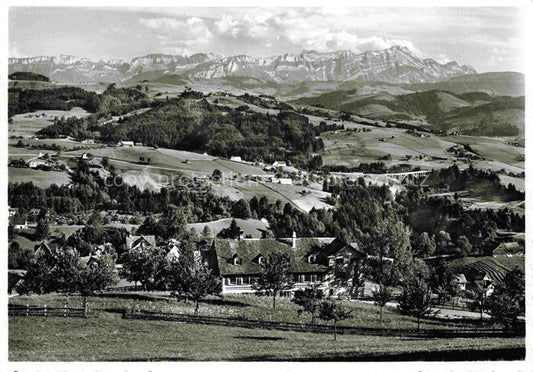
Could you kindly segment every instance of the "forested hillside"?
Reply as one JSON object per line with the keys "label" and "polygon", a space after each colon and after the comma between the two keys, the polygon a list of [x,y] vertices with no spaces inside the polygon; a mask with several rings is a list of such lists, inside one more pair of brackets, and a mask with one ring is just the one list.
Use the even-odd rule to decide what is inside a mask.
{"label": "forested hillside", "polygon": [[[82,119],[72,118],[58,121],[52,125],[39,131],[39,135],[50,137],[68,135],[77,138],[98,138],[104,142],[113,144],[123,140],[130,140],[152,146],[200,152],[207,152],[212,155],[225,157],[238,156],[245,160],[271,162],[278,160],[286,160],[302,166],[320,164],[319,157],[313,155],[323,147],[322,141],[315,138],[315,130],[306,117],[291,111],[282,111],[277,115],[271,115],[249,111],[245,107],[231,108],[210,104],[204,99],[198,99],[204,95],[196,92],[186,92],[180,98],[155,102],[152,109],[141,114],[128,116],[116,122],[99,125],[94,115]],[[131,110],[134,101],[138,102],[134,93],[139,93],[134,90],[109,89],[100,96],[90,96],[95,98],[99,112],[117,112],[124,102],[133,102],[128,106]]]}
{"label": "forested hillside", "polygon": [[40,110],[63,110],[67,111],[75,107],[81,107],[90,112],[102,115],[116,115],[125,113],[136,108],[148,106],[148,97],[141,91],[140,87],[136,88],[116,88],[115,84],[110,84],[108,88],[101,94],[97,94],[80,88],[67,86],[49,89],[24,89],[16,87],[9,88],[8,93],[8,113],[9,117],[19,114]]}
{"label": "forested hillside", "polygon": [[50,81],[48,77],[43,75],[31,72],[14,72],[7,77],[11,80],[36,81],[38,81],[49,82]]}

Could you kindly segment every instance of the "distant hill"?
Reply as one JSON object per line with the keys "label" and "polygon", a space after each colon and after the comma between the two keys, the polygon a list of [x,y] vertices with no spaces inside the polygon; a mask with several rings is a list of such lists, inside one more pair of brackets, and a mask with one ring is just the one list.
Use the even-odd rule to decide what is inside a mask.
{"label": "distant hill", "polygon": [[443,90],[454,93],[479,92],[483,92],[495,95],[500,95],[521,96],[525,95],[525,78],[524,74],[513,72],[490,72],[478,74],[456,77],[443,81],[431,83],[418,83],[406,85],[406,89],[417,91],[438,90]]}
{"label": "distant hill", "polygon": [[11,80],[33,81],[38,81],[49,82],[50,80],[48,77],[41,74],[30,72],[17,71],[9,75],[8,78]]}
{"label": "distant hill", "polygon": [[153,81],[153,82],[173,85],[179,85],[179,86],[188,84],[188,81],[178,74],[168,74],[170,75],[165,75],[158,78]]}
{"label": "distant hill", "polygon": [[155,70],[151,71],[141,72],[135,75],[128,80],[129,83],[141,83],[145,81],[153,82],[154,81],[164,76],[165,74],[164,70]]}
{"label": "distant hill", "polygon": [[293,103],[328,108],[376,119],[392,121],[421,121],[429,123],[433,129],[449,132],[454,131],[459,131],[464,134],[492,136],[513,136],[523,133],[524,127],[524,97],[495,96],[480,92],[457,94],[444,91],[436,90],[400,95],[394,95],[384,92],[373,95],[359,96],[356,89],[346,91],[335,91],[315,97],[296,99]]}

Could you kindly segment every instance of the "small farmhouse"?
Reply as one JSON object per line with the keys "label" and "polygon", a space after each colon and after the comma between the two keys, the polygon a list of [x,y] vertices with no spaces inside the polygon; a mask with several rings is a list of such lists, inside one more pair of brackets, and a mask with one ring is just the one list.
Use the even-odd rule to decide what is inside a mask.
{"label": "small farmhouse", "polygon": [[21,216],[17,217],[16,215],[15,217],[13,217],[11,221],[15,229],[27,229],[28,227],[27,220],[25,217]]}
{"label": "small farmhouse", "polygon": [[290,178],[283,178],[271,177],[270,180],[273,183],[282,184],[286,184],[291,185],[292,183],[292,179]]}
{"label": "small farmhouse", "polygon": [[47,158],[45,154],[39,153],[39,155],[38,156],[31,159],[27,162],[28,167],[30,168],[47,167],[51,167],[53,166],[53,162]]}

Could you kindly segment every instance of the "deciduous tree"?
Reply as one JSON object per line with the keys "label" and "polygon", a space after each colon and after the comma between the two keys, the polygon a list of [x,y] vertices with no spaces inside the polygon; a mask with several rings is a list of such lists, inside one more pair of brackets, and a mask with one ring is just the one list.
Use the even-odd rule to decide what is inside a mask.
{"label": "deciduous tree", "polygon": [[354,310],[349,310],[344,306],[338,302],[331,299],[321,303],[320,308],[319,315],[320,319],[327,321],[333,320],[334,324],[334,340],[338,339],[337,338],[337,322],[351,317],[351,312]]}
{"label": "deciduous tree", "polygon": [[323,299],[323,292],[315,285],[302,289],[301,289],[294,292],[294,296],[291,301],[300,307],[299,313],[303,310],[311,315],[311,324],[314,324],[316,316],[316,314],[319,309],[321,300]]}
{"label": "deciduous tree", "polygon": [[293,288],[292,267],[290,257],[287,253],[281,253],[273,252],[268,255],[267,259],[262,262],[261,267],[261,272],[258,281],[252,285],[252,287],[258,295],[263,295],[272,296],[273,302],[273,309],[275,309],[276,301],[276,297],[282,292]]}
{"label": "deciduous tree", "polygon": [[431,297],[432,293],[429,285],[423,277],[418,277],[410,280],[403,284],[402,288],[402,292],[398,301],[399,303],[398,308],[401,313],[411,315],[417,318],[417,327],[420,331],[420,319],[425,316],[431,313],[432,303],[432,299]]}
{"label": "deciduous tree", "polygon": [[175,292],[186,300],[189,299],[195,303],[195,313],[197,316],[199,309],[199,304],[201,299],[209,295],[216,295],[220,293],[221,289],[221,283],[219,278],[214,274],[212,270],[205,265],[198,251],[195,251],[194,243],[190,242],[184,242],[180,250],[180,254],[177,260],[170,262],[166,268],[165,281],[167,288]]}
{"label": "deciduous tree", "polygon": [[525,284],[524,275],[520,270],[515,269],[507,273],[502,283],[496,284],[494,291],[488,299],[487,303],[487,307],[490,312],[494,322],[502,324],[506,330],[510,329],[516,324],[518,316],[525,314]]}

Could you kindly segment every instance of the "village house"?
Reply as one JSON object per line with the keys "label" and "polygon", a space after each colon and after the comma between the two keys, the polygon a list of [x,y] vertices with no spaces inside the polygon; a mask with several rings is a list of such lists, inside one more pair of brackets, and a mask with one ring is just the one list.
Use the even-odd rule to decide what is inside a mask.
{"label": "village house", "polygon": [[18,208],[12,208],[8,206],[8,214],[10,218],[14,216],[18,213]]}
{"label": "village house", "polygon": [[134,147],[135,145],[134,141],[126,141],[122,140],[118,142],[117,146],[124,147]]}
{"label": "village house", "polygon": [[270,177],[270,181],[273,183],[282,184],[287,184],[291,185],[292,183],[292,179],[290,178],[284,178]]}
{"label": "village house", "polygon": [[16,216],[12,218],[11,222],[13,225],[15,229],[27,229],[28,227],[28,225],[26,217],[22,216]]}
{"label": "village house", "polygon": [[50,240],[48,241],[44,240],[39,244],[34,246],[34,254],[37,259],[42,258],[40,257],[50,256],[54,255],[57,250],[58,246],[57,242],[54,240]]}
{"label": "village house", "polygon": [[464,292],[466,289],[467,283],[468,283],[466,278],[464,274],[458,274],[454,276],[454,281],[459,291]]}
{"label": "village house", "polygon": [[473,290],[477,288],[483,288],[485,292],[486,296],[490,296],[494,290],[495,284],[500,283],[504,276],[500,276],[496,273],[486,269],[481,266],[467,265],[459,275],[463,275],[466,280],[464,288],[467,290]]}
{"label": "village house", "polygon": [[141,249],[145,249],[156,246],[156,242],[155,237],[154,235],[141,235],[139,236],[130,236],[126,237],[126,249],[129,250]]}
{"label": "village house", "polygon": [[45,156],[47,155],[39,152],[38,156],[31,159],[27,162],[28,167],[31,168],[37,168],[41,166],[46,167],[51,167],[53,166],[53,162]]}
{"label": "village house", "polygon": [[286,167],[287,165],[285,161],[274,161],[273,165],[272,163],[272,168],[282,167]]}

